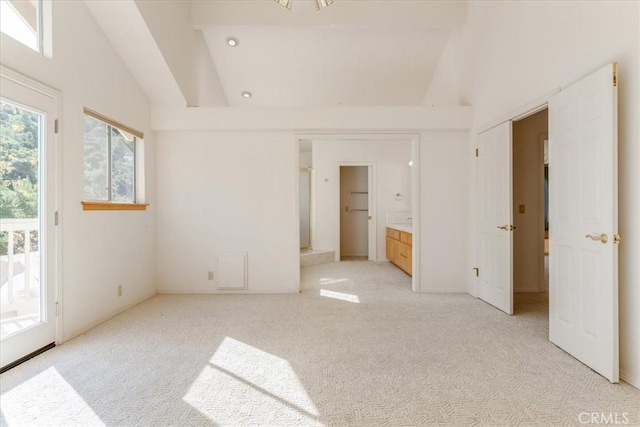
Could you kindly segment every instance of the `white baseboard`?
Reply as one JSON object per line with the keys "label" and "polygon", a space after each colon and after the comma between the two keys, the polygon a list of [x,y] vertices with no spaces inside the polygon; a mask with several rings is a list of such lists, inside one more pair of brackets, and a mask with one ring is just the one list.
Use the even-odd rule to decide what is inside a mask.
{"label": "white baseboard", "polygon": [[239,290],[228,290],[206,289],[192,288],[194,289],[158,289],[157,294],[160,295],[232,295],[271,295],[294,294],[300,293],[298,289],[289,289],[291,290],[282,289],[270,291],[254,291],[249,289]]}
{"label": "white baseboard", "polygon": [[619,374],[620,380],[624,381],[629,384],[638,389],[640,389],[640,378],[636,377],[635,378],[630,375],[626,372],[620,369]]}
{"label": "white baseboard", "polygon": [[132,308],[140,304],[157,295],[157,293],[154,289],[153,293],[152,293],[135,302],[126,305],[121,307],[114,311],[104,316],[103,316],[83,327],[74,331],[67,336],[62,336],[62,341],[58,341],[55,345],[60,345],[80,335],[114,317],[119,314]]}

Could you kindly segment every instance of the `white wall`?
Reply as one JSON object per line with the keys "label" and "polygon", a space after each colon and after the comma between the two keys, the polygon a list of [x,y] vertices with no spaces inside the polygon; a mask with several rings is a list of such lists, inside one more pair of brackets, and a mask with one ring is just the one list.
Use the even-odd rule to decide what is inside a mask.
{"label": "white wall", "polygon": [[[339,186],[339,164],[351,162],[375,162],[376,199],[375,213],[377,220],[377,250],[376,260],[381,261],[385,260],[385,218],[387,212],[411,212],[411,172],[408,163],[412,158],[410,141],[368,140],[312,140],[313,165],[316,175],[316,237],[314,249],[321,250],[338,250]],[[395,200],[395,193],[400,193],[404,196],[402,201]]]}
{"label": "white wall", "polygon": [[[516,229],[513,235],[514,285],[514,292],[539,292],[545,290],[544,275],[544,151],[541,134],[548,134],[548,111],[546,109],[513,124],[513,216]],[[524,205],[525,213],[520,213],[519,205]]]}
{"label": "white wall", "polygon": [[369,175],[367,166],[344,166],[339,168],[340,172],[340,253],[341,257],[348,256],[368,256],[368,212],[354,209],[368,209],[368,195],[369,187],[368,179]]}
{"label": "white wall", "polygon": [[[485,124],[500,118],[559,87],[565,87],[609,62],[617,61],[619,68],[619,229],[624,240],[620,247],[620,356],[622,377],[640,387],[640,264],[637,257],[640,251],[640,123],[639,18],[640,2],[599,2],[593,1],[571,2],[489,2],[475,1],[470,4],[468,24],[455,34],[455,41],[446,47],[462,53],[444,52],[443,56],[459,60],[454,66],[468,70],[454,90],[449,87],[439,90],[434,87],[425,101],[427,105],[457,105],[459,100],[468,100],[474,108],[474,134]],[[444,63],[432,81],[437,85],[438,77],[447,73]],[[469,278],[469,292],[476,294],[475,279]],[[476,254],[471,251],[469,269],[476,264]],[[475,200],[475,188],[471,186],[470,201]],[[471,139],[469,153],[475,149],[475,140]],[[470,230],[475,229],[471,219]],[[475,236],[471,236],[472,249]]]}
{"label": "white wall", "polygon": [[[204,156],[235,156],[245,146],[228,143],[219,148],[209,147],[206,142],[223,142],[225,134],[229,136],[228,142],[242,135],[254,135],[257,140],[269,139],[272,133],[292,132],[298,139],[311,140],[319,134],[335,135],[335,138],[365,134],[380,139],[388,139],[387,135],[398,134],[407,135],[407,141],[420,132],[420,141],[412,156],[427,166],[422,168],[418,178],[421,185],[413,191],[420,191],[421,203],[420,221],[427,225],[420,228],[421,245],[428,245],[419,258],[425,277],[417,287],[418,292],[464,292],[468,258],[467,249],[468,230],[464,226],[469,204],[466,197],[467,180],[472,179],[467,170],[465,148],[469,141],[468,130],[472,111],[471,107],[399,107],[379,108],[341,107],[337,108],[286,109],[158,108],[152,110],[152,124],[159,134],[159,139],[170,141],[168,134],[173,139],[165,154],[158,153],[158,195],[164,195],[167,191],[162,183],[165,174],[173,175],[171,153],[179,151],[182,135],[192,135],[191,154],[195,159]],[[296,219],[275,229],[283,239],[290,240],[292,250],[287,258],[278,258],[278,262],[286,268],[299,265],[299,227]],[[293,161],[287,165],[280,150],[264,153],[263,161],[272,165],[272,169],[288,167],[293,178],[298,175],[298,162]],[[161,260],[161,253],[167,250],[160,241],[164,237],[165,222],[158,225],[159,253],[159,275],[164,276],[166,257]],[[313,240],[314,249],[334,248],[337,232],[334,224],[328,243],[319,243],[315,234]],[[255,191],[238,187],[236,197],[254,198]],[[197,273],[197,287],[189,285],[190,289],[210,289],[211,284],[202,284],[201,273]],[[175,213],[177,208],[167,201],[160,200],[160,209]],[[290,201],[292,211],[298,212],[297,186]],[[324,176],[318,173],[313,175],[319,189],[324,183]],[[264,190],[276,198],[283,197],[276,187]],[[261,218],[255,216],[247,227],[254,230]],[[384,259],[384,245],[378,244],[378,259]],[[255,242],[242,237],[242,247],[249,247]],[[182,209],[190,215],[199,207],[187,207]],[[291,282],[282,282],[280,286],[288,291]],[[233,207],[225,207],[229,217],[233,217]],[[335,222],[337,218],[337,205],[331,211]],[[202,269],[206,263],[200,261],[197,268]],[[174,289],[160,288],[165,291],[178,292]],[[298,146],[292,149],[298,157]],[[393,195],[397,192],[390,188],[389,194]],[[250,260],[250,280],[253,273]],[[332,176],[335,184],[336,168]],[[443,184],[443,177],[451,180]],[[227,239],[218,244],[226,245]],[[157,217],[164,217],[161,211]]]}
{"label": "white wall", "polygon": [[466,226],[468,214],[467,185],[469,180],[467,165],[464,161],[468,144],[468,133],[464,131],[432,131],[421,133],[419,150],[420,154],[420,282],[419,287],[421,292],[466,292],[467,264],[468,230]]}
{"label": "white wall", "polygon": [[[298,145],[294,144],[289,148],[273,142],[291,138],[310,140],[318,134],[336,134],[335,138],[352,139],[366,129],[366,134],[385,141],[393,133],[406,135],[407,142],[417,135],[416,129],[423,129],[415,154],[409,154],[403,161],[406,166],[411,155],[428,166],[420,171],[421,221],[427,225],[421,228],[420,235],[428,247],[420,258],[426,280],[417,291],[431,292],[464,292],[465,286],[467,229],[462,225],[467,215],[466,185],[468,177],[465,163],[460,161],[468,142],[469,107],[447,108],[349,108],[319,109],[228,109],[210,108],[188,109],[158,109],[152,112],[153,127],[158,129],[159,148],[157,157],[159,206],[158,221],[158,273],[161,292],[210,292],[212,284],[203,280],[211,266],[210,254],[233,247],[247,251],[260,244],[259,238],[248,233],[260,230],[259,236],[265,236],[271,253],[260,247],[261,266],[257,267],[249,256],[249,282],[263,273],[273,282],[250,284],[256,292],[289,292],[299,284],[299,236],[297,186],[298,166]],[[242,210],[243,205],[206,202],[204,212],[212,211],[210,218],[201,218],[203,209],[180,197],[179,190],[195,180],[186,179],[200,169],[210,184],[194,184],[199,192],[224,191],[224,200],[250,200],[257,197],[268,206],[277,206],[281,216],[292,215],[289,220],[271,218],[266,222],[259,214]],[[244,184],[238,185],[225,175],[231,164],[248,173],[291,174],[283,183],[296,186],[289,191],[272,183],[257,190]],[[195,250],[187,249],[187,253],[196,253],[200,259],[194,261],[178,253],[170,253],[172,241],[186,237]],[[186,259],[187,281],[180,282],[179,268],[165,265],[177,255]],[[176,222],[179,216],[184,216],[193,224],[207,233],[204,240]],[[314,235],[314,249],[325,249],[336,243],[337,231],[334,224],[325,248]],[[250,157],[250,167],[240,161],[248,150],[247,146],[254,147],[258,158]],[[396,204],[394,187],[384,191],[378,187],[378,194],[387,194]],[[316,170],[315,179],[318,189],[323,185],[325,176]],[[333,221],[337,221],[337,196],[331,209]],[[378,244],[379,259],[384,259],[384,244]],[[331,175],[332,184],[337,184],[337,167]],[[193,168],[189,164],[194,160],[202,163],[203,167]],[[227,189],[217,190],[218,182],[228,183]],[[190,159],[181,159],[185,149],[185,143]],[[241,231],[230,236],[229,228]],[[414,196],[408,191],[404,203]],[[359,156],[345,159],[367,160]],[[185,201],[182,205],[175,205],[176,200]],[[208,238],[219,229],[221,234]],[[443,185],[443,177],[451,179]],[[276,273],[274,266],[284,269]],[[214,166],[204,163],[214,161]],[[185,230],[182,235],[175,230]]]}
{"label": "white wall", "polygon": [[[154,139],[149,124],[149,105],[147,99],[96,25],[83,2],[53,2],[53,59],[46,58],[2,34],[2,64],[62,92],[62,114],[60,118],[63,169],[61,173],[62,279],[61,285],[62,338],[67,339],[126,308],[155,294],[155,190]],[[83,197],[83,106],[88,107],[145,133],[145,165],[146,201],[151,204],[147,212],[83,212],[80,203]],[[117,297],[117,285],[123,285],[123,297]]]}
{"label": "white wall", "polygon": [[292,132],[261,132],[170,131],[157,133],[158,210],[157,225],[158,293],[216,293],[215,281],[207,281],[207,272],[215,269],[218,254],[224,252],[248,252],[248,289],[241,293],[277,293],[298,292],[299,286],[298,159],[298,148]]}

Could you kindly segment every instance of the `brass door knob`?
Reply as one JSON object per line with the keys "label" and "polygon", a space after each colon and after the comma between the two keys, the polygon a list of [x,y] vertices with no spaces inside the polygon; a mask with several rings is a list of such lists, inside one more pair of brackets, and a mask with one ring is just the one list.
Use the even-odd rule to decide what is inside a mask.
{"label": "brass door knob", "polygon": [[604,244],[605,244],[608,242],[608,238],[607,234],[603,233],[599,235],[594,235],[588,234],[587,233],[586,238],[590,239],[594,241],[599,241]]}

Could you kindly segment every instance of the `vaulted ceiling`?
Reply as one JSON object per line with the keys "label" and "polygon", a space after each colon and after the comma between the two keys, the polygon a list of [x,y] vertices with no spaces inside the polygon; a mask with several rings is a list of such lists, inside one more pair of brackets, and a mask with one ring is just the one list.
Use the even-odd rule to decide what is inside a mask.
{"label": "vaulted ceiling", "polygon": [[[153,104],[167,106],[294,107],[375,106],[421,106],[442,52],[453,29],[466,22],[467,3],[460,1],[408,0],[337,0],[329,7],[316,12],[314,0],[294,0],[291,12],[271,0],[164,0],[160,1],[134,0],[96,2],[88,0],[84,2]],[[234,36],[240,43],[231,48],[224,40]],[[252,98],[243,98],[242,91],[252,92]]]}

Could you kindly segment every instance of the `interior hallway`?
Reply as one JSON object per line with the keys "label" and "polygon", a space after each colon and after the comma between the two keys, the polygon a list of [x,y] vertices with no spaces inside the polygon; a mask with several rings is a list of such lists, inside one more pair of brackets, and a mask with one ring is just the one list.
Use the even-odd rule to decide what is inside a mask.
{"label": "interior hallway", "polygon": [[76,338],[0,376],[2,425],[221,425],[338,425],[361,426],[386,425],[577,425],[581,411],[627,412],[631,426],[640,424],[640,391],[625,384],[612,385],[547,340],[547,319],[543,304],[537,309],[524,309],[510,317],[467,294],[412,294],[410,277],[388,263],[353,261],[302,268],[303,293],[292,295],[159,295]]}

